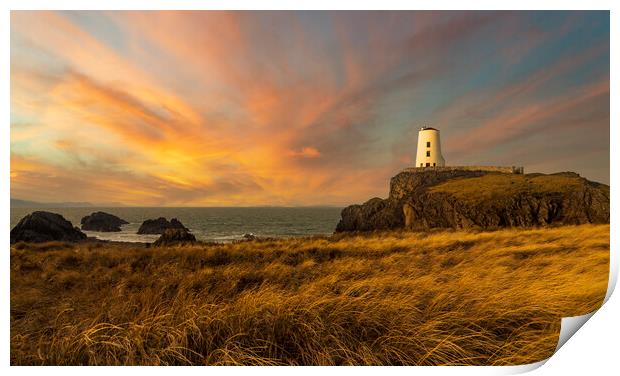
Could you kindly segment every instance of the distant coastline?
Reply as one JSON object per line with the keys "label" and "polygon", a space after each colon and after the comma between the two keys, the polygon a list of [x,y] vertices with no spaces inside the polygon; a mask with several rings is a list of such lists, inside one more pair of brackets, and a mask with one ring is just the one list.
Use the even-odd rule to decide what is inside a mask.
{"label": "distant coastline", "polygon": [[87,202],[58,202],[54,203],[38,202],[26,200],[10,198],[10,203],[11,207],[35,208],[39,208],[43,207],[47,208],[62,207],[91,207],[96,206],[91,203]]}
{"label": "distant coastline", "polygon": [[208,206],[194,205],[176,206],[165,205],[161,206],[145,205],[128,205],[116,202],[106,203],[76,202],[42,202],[11,198],[10,201],[10,206],[16,208],[96,208],[328,208],[341,209],[347,205],[275,205],[238,205],[234,206],[230,205],[224,206]]}
{"label": "distant coastline", "polygon": [[26,200],[14,198],[10,198],[10,203],[11,207],[26,208],[65,208],[96,207],[125,207],[127,206],[117,202],[105,203],[77,202],[43,202]]}

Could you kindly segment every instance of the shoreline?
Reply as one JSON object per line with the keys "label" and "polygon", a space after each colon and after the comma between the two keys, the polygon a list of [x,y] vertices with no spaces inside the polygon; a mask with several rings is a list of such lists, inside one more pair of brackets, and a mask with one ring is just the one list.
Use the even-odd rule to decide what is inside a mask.
{"label": "shoreline", "polygon": [[[572,227],[606,225],[610,224],[551,224],[546,226],[508,227],[494,227],[490,228],[474,227],[463,229],[446,228],[418,229],[391,229],[368,231],[354,231],[334,232],[330,234],[291,235],[269,236],[256,236],[251,239],[241,238],[222,241],[214,240],[204,240],[198,239],[193,242],[172,243],[161,248],[165,248],[169,246],[206,246],[229,245],[244,243],[256,243],[286,241],[296,241],[300,242],[318,240],[337,241],[346,238],[359,238],[363,239],[389,237],[416,237],[423,238],[443,233],[448,234],[460,233],[465,234],[482,234],[486,233],[534,231],[554,230]],[[151,248],[153,244],[161,235],[156,235],[152,242],[102,239],[90,235],[85,239],[77,241],[53,240],[46,242],[28,242],[20,241],[10,244],[11,248],[18,244],[33,245],[49,243],[82,244],[94,244],[128,246],[144,248]]]}

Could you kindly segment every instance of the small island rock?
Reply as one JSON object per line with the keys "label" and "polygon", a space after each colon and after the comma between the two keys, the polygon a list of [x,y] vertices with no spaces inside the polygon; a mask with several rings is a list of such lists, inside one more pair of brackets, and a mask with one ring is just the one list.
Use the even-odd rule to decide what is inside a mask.
{"label": "small island rock", "polygon": [[182,229],[189,231],[178,219],[172,218],[169,222],[165,217],[161,217],[157,219],[149,219],[143,222],[138,230],[137,234],[163,234],[164,230],[171,228],[175,228]]}
{"label": "small island rock", "polygon": [[79,241],[87,238],[86,234],[82,232],[69,221],[59,214],[42,211],[36,211],[21,219],[19,223],[10,231],[10,242],[13,243],[21,241],[28,242],[65,241]]}
{"label": "small island rock", "polygon": [[107,232],[117,232],[121,231],[120,226],[124,224],[128,224],[128,222],[114,215],[99,211],[86,216],[81,219],[81,226],[82,230],[92,231]]}

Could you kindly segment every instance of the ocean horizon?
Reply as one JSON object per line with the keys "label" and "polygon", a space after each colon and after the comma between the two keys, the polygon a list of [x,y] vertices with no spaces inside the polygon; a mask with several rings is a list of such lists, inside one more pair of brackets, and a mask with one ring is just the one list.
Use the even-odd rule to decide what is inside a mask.
{"label": "ocean horizon", "polygon": [[88,236],[103,240],[130,242],[154,242],[160,235],[141,235],[136,233],[144,220],[164,217],[168,219],[177,218],[201,241],[227,242],[242,239],[244,234],[251,233],[260,237],[282,237],[282,238],[332,234],[340,218],[341,207],[325,206],[286,207],[280,206],[230,207],[135,207],[131,206],[111,207],[90,206],[86,207],[12,207],[10,211],[10,227],[12,228],[25,216],[35,211],[41,210],[59,214],[79,228],[81,219],[94,212],[101,211],[115,215],[130,223],[121,227],[121,232],[106,232],[82,231]]}

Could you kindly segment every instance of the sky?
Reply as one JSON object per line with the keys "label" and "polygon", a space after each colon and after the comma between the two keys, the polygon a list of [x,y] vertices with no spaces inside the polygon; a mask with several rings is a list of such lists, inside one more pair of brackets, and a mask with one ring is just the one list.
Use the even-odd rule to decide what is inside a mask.
{"label": "sky", "polygon": [[143,206],[260,206],[348,205],[388,195],[390,177],[414,164],[418,129],[429,125],[441,131],[442,153],[448,165],[489,165],[524,166],[526,173],[573,171],[588,179],[609,184],[610,154],[610,65],[609,12],[296,11],[255,11],[233,12],[207,11],[11,11],[11,113],[10,117],[11,197],[42,202],[82,201]]}

